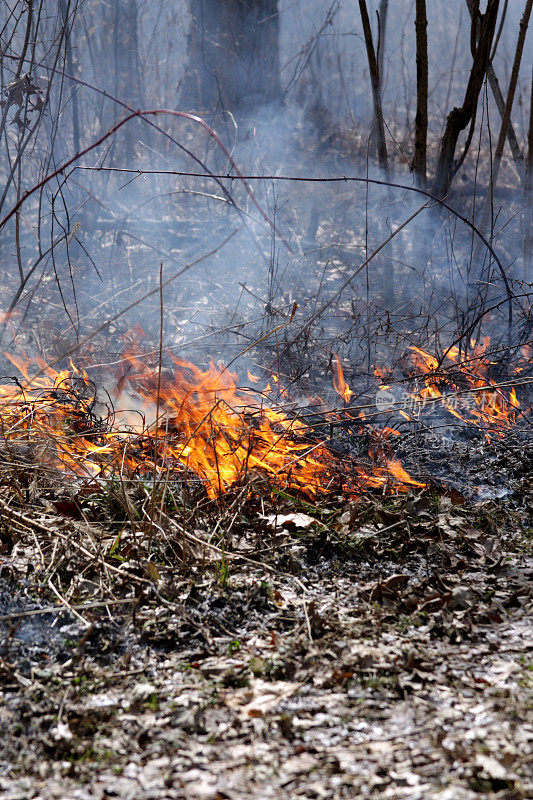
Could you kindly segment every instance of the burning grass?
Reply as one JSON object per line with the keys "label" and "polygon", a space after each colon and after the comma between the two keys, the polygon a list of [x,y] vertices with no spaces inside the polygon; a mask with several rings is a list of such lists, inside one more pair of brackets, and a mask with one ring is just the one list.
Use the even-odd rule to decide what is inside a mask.
{"label": "burning grass", "polygon": [[[522,345],[512,367],[513,379],[499,381],[490,375],[497,364],[489,355],[490,338],[486,335],[481,342],[471,341],[471,355],[462,358],[458,346],[449,347],[441,359],[418,347],[412,345],[400,364],[407,381],[407,389],[404,393],[403,403],[391,403],[391,410],[395,408],[402,417],[410,421],[425,411],[432,411],[439,405],[461,422],[481,429],[488,441],[493,436],[501,436],[527,420],[513,384],[531,383],[531,378],[520,379],[531,371],[532,350],[529,345]],[[393,377],[391,372],[377,368],[374,375],[382,380]],[[383,381],[379,389],[385,393],[391,386]]]}
{"label": "burning grass", "polygon": [[[0,614],[5,637],[0,666],[6,706],[25,726],[27,701],[45,735],[30,730],[26,740],[35,763],[70,760],[69,776],[85,775],[87,748],[125,728],[120,714],[132,704],[137,720],[143,702],[160,729],[175,733],[179,728],[184,686],[178,685],[167,707],[164,693],[135,697],[130,676],[151,689],[155,675],[170,675],[197,690],[195,677],[201,668],[210,683],[204,706],[210,710],[225,697],[260,682],[299,680],[303,696],[320,681],[324,707],[330,708],[332,696],[355,687],[370,709],[391,707],[391,697],[405,697],[423,681],[425,697],[431,686],[443,687],[458,658],[453,643],[485,641],[485,627],[502,621],[502,596],[511,609],[530,600],[523,577],[508,573],[505,533],[528,524],[527,497],[531,492],[530,470],[523,478],[522,507],[510,509],[493,500],[471,506],[460,493],[427,486],[410,493],[385,493],[382,489],[403,486],[401,473],[372,491],[376,467],[388,460],[387,475],[395,468],[386,430],[370,433],[372,458],[357,465],[365,471],[353,501],[339,491],[359,480],[353,460],[335,455],[313,429],[268,401],[261,392],[238,389],[235,376],[212,365],[205,371],[165,355],[161,375],[130,345],[107,388],[111,399],[107,416],[95,394],[96,371],[87,364],[56,372],[42,362],[18,361],[26,377],[3,394],[4,457],[0,462],[0,570],[8,599]],[[221,484],[191,479],[191,459],[178,460],[185,447],[200,446],[208,464],[227,450],[247,453],[259,438],[264,451],[283,448],[285,471],[258,467],[239,468],[236,481],[220,489]],[[295,459],[320,467],[315,493],[296,482],[290,470]],[[369,659],[369,638],[385,636],[396,650]],[[129,759],[134,746],[145,759],[148,735],[116,748]],[[96,704],[104,693],[115,696],[122,686],[118,715]],[[349,405],[336,416],[350,416],[354,437],[363,420]],[[22,737],[8,729],[7,744],[16,754]],[[462,675],[480,667],[476,652]],[[98,676],[98,689],[87,692],[87,679]],[[186,422],[176,416],[190,410],[198,416]],[[501,451],[505,443],[496,436],[489,446]],[[53,734],[61,730],[73,732],[68,741]],[[184,726],[187,742],[199,731]],[[55,724],[58,706],[62,709],[62,728]],[[442,646],[451,654],[442,667]],[[236,729],[236,742],[242,739],[242,721]],[[362,650],[354,660],[353,646]]]}
{"label": "burning grass", "polygon": [[[0,387],[0,418],[6,450],[15,456],[22,448],[31,446],[44,465],[87,480],[140,478],[155,481],[186,480],[192,475],[201,481],[209,498],[213,499],[256,474],[266,477],[271,485],[299,492],[311,499],[335,490],[354,497],[365,488],[405,489],[425,485],[409,476],[386,446],[372,449],[373,464],[344,460],[327,448],[327,441],[318,438],[310,425],[278,408],[257,390],[239,388],[236,375],[212,363],[205,371],[166,352],[164,370],[153,366],[144,358],[137,342],[130,342],[124,349],[119,370],[106,380],[110,406],[105,407],[87,369],[70,362],[69,368],[57,371],[39,358],[33,360],[7,355],[24,379]],[[336,388],[344,382],[344,398],[351,396],[337,359]]]}

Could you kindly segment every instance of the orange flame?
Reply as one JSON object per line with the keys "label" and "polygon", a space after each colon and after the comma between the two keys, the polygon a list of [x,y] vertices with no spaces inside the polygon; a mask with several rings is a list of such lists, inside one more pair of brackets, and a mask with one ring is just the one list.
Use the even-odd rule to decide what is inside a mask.
{"label": "orange flame", "polygon": [[238,389],[236,375],[212,364],[206,371],[165,352],[165,367],[160,376],[157,369],[148,363],[135,341],[124,351],[121,369],[107,388],[113,398],[114,410],[105,415],[87,371],[71,363],[70,368],[56,371],[39,358],[31,360],[8,356],[23,376],[24,383],[0,386],[0,421],[5,444],[15,452],[31,444],[33,457],[38,455],[50,466],[84,478],[137,477],[147,477],[168,473],[186,479],[193,474],[202,481],[209,497],[215,498],[253,473],[263,474],[275,485],[299,491],[312,498],[340,483],[347,494],[356,495],[365,487],[382,487],[406,490],[410,486],[419,486],[387,456],[373,469],[353,462],[346,463],[332,453],[305,423],[265,403],[263,396],[250,389]]}
{"label": "orange flame", "polygon": [[[420,403],[421,409],[430,401],[439,401],[446,410],[461,421],[475,424],[484,429],[487,439],[491,434],[502,435],[507,430],[515,426],[517,421],[517,411],[520,405],[514,388],[501,387],[488,374],[492,362],[483,357],[490,344],[490,338],[486,335],[479,343],[471,341],[472,353],[468,358],[460,359],[459,349],[455,346],[446,351],[446,360],[454,365],[452,370],[446,363],[440,366],[437,358],[415,346],[409,347],[412,366],[424,377],[424,388],[413,390],[410,394],[414,401]],[[520,371],[523,367],[518,366],[516,370]]]}
{"label": "orange flame", "polygon": [[348,403],[353,395],[353,391],[349,387],[344,378],[343,370],[337,354],[333,353],[333,382],[336,392],[343,398],[346,403]]}

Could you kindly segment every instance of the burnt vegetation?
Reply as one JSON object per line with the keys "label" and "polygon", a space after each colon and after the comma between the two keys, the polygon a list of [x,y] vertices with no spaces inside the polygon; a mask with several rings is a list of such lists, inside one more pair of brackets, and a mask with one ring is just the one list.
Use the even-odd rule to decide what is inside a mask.
{"label": "burnt vegetation", "polygon": [[0,10],[0,340],[0,732],[0,797],[281,798],[524,799],[532,794],[532,647],[533,125],[531,73],[531,0],[376,1],[190,0],[162,4],[138,0],[6,0]]}

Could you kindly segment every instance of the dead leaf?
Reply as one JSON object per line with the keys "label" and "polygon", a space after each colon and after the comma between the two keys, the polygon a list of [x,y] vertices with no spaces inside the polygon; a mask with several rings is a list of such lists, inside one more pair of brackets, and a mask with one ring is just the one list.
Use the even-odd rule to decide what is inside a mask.
{"label": "dead leaf", "polygon": [[476,766],[480,768],[491,780],[500,781],[512,780],[513,778],[512,774],[499,762],[491,756],[490,756],[479,753],[476,756]]}
{"label": "dead leaf", "polygon": [[223,698],[226,706],[239,711],[242,718],[256,718],[261,717],[275,709],[283,700],[291,696],[300,688],[301,684],[296,682],[276,681],[270,682],[257,678],[252,678],[250,688],[236,690],[235,692],[227,692]]}
{"label": "dead leaf", "polygon": [[150,561],[145,562],[145,571],[150,580],[154,583],[158,583],[160,581],[161,577],[160,573],[156,565]]}
{"label": "dead leaf", "polygon": [[282,527],[288,524],[291,524],[299,528],[307,528],[318,521],[307,514],[301,513],[290,513],[285,515],[275,514],[262,517],[264,518],[268,525],[278,528]]}

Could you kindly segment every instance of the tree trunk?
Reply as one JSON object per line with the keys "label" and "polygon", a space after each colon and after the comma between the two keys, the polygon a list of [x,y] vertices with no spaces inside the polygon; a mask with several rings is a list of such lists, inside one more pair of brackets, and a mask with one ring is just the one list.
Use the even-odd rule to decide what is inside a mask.
{"label": "tree trunk", "polygon": [[[108,4],[102,4],[102,21],[100,33],[100,47],[102,54],[101,73],[104,84],[114,95],[134,109],[139,109],[141,104],[140,73],[138,51],[138,17],[137,0],[113,0]],[[136,142],[141,130],[139,121],[133,119],[115,137],[115,145],[112,152],[112,160],[125,166],[136,157]],[[116,109],[113,105],[102,121],[104,125],[108,125],[116,119],[115,114]]]}
{"label": "tree trunk", "polygon": [[[526,6],[520,24],[518,37],[505,107],[503,115],[497,144],[493,159],[489,186],[486,194],[484,206],[479,227],[484,234],[489,228],[493,203],[494,190],[496,186],[502,157],[512,110],[526,35],[533,4],[533,0],[526,0]],[[475,250],[475,260],[480,260],[482,249],[478,244]]]}
{"label": "tree trunk", "polygon": [[388,9],[389,0],[380,0],[379,13],[380,33],[378,59],[378,64],[380,85],[383,85],[384,75],[384,59],[385,51],[386,33]]}
{"label": "tree trunk", "polygon": [[519,33],[508,91],[506,103],[502,119],[499,137],[493,161],[492,179],[494,187],[496,185],[502,156],[510,122],[511,113],[514,100],[520,66],[522,58],[526,35],[533,4],[533,0],[527,0],[525,9],[520,24]]}
{"label": "tree trunk", "polygon": [[[512,122],[510,120],[507,134],[515,165],[522,181],[525,179],[524,158],[520,148]],[[492,62],[490,62],[487,68],[487,75],[492,92],[501,118],[503,118],[505,109],[505,102]],[[472,20],[475,12],[475,5],[474,0],[465,0]]]}
{"label": "tree trunk", "polygon": [[377,140],[378,161],[380,166],[384,171],[386,179],[390,180],[385,134],[384,121],[381,102],[380,81],[379,71],[373,41],[366,0],[359,0],[359,6],[367,53],[374,109],[374,121]]}
{"label": "tree trunk", "polygon": [[[375,135],[377,146],[378,163],[383,171],[386,180],[390,182],[390,175],[385,135],[384,119],[382,109],[379,68],[373,41],[366,0],[359,0],[359,6],[365,41],[370,77],[374,109],[374,126],[373,131]],[[386,308],[392,307],[395,297],[394,272],[391,260],[386,260],[383,265],[383,302]],[[378,229],[381,227],[378,222]]]}
{"label": "tree trunk", "polygon": [[[74,67],[72,54],[71,31],[69,24],[70,3],[65,0],[60,0],[60,7],[64,26],[65,24],[65,54],[67,71],[69,75],[74,76]],[[71,96],[73,125],[73,143],[75,152],[80,151],[80,136],[79,117],[78,98],[77,91],[78,87],[72,82]]]}
{"label": "tree trunk", "polygon": [[525,196],[526,204],[526,237],[524,259],[524,281],[530,280],[526,266],[533,263],[533,69],[532,67],[530,101],[530,110],[526,164]]}
{"label": "tree trunk", "polygon": [[189,61],[182,99],[185,105],[198,112],[224,110],[237,115],[251,111],[263,104],[278,101],[281,96],[279,73],[279,25],[278,0],[190,0],[191,26],[188,45]]}
{"label": "tree trunk", "polygon": [[527,177],[526,184],[528,193],[533,192],[533,68],[532,71],[531,93],[530,100],[530,113],[528,135],[528,148],[526,166],[526,173]]}
{"label": "tree trunk", "polygon": [[[476,110],[479,96],[489,61],[499,7],[499,0],[488,0],[486,11],[482,16],[478,43],[475,49],[475,54],[463,103],[460,108],[454,107],[448,116],[445,130],[441,142],[433,193],[440,197],[447,195],[450,187],[453,172],[455,151],[460,133],[465,129],[471,120]],[[475,42],[477,21],[476,14],[472,22],[471,42]]]}
{"label": "tree trunk", "polygon": [[412,168],[419,181],[421,187],[426,188],[426,175],[428,113],[427,109],[428,101],[428,60],[427,37],[427,17],[425,0],[416,0],[416,18],[415,22],[416,32],[417,97],[417,108],[415,122],[415,136],[414,155]]}

